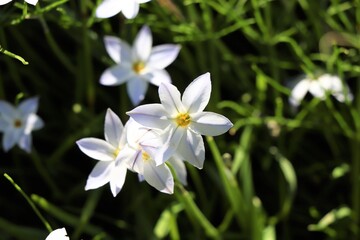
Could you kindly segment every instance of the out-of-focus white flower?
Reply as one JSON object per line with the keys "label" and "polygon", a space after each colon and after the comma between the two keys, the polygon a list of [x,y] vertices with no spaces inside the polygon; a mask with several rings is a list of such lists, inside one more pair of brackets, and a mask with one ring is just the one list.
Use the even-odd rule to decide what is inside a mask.
{"label": "out-of-focus white flower", "polygon": [[85,190],[94,189],[98,188],[109,182],[110,184],[111,191],[114,197],[119,193],[122,188],[125,181],[127,170],[127,166],[121,159],[120,154],[126,143],[126,125],[124,126],[119,118],[111,109],[107,109],[107,113],[106,113],[104,130],[105,140],[94,138],[82,138],[76,142],[81,151],[90,157],[99,161],[95,166],[88,178],[86,183]]}
{"label": "out-of-focus white flower", "polygon": [[152,36],[150,28],[144,25],[136,36],[132,49],[128,44],[117,37],[107,36],[104,39],[105,46],[109,56],[113,59],[116,64],[104,71],[100,78],[101,85],[114,86],[127,82],[127,91],[134,106],[138,105],[144,98],[148,87],[149,83],[159,86],[163,82],[171,82],[171,78],[165,68],[175,60],[180,50],[180,46],[173,44],[164,44],[152,47]]}
{"label": "out-of-focus white flower", "polygon": [[196,167],[202,169],[205,156],[205,152],[203,140],[201,135],[216,136],[224,133],[230,129],[233,125],[230,120],[223,116],[212,112],[203,112],[210,99],[211,88],[210,73],[205,73],[191,82],[184,92],[182,98],[180,98],[180,93],[174,85],[164,82],[159,87],[159,95],[161,104],[150,104],[139,106],[127,113],[131,117],[136,121],[146,127],[157,129],[165,129],[163,136],[164,142],[162,147],[158,149],[155,158],[157,165],[163,164],[168,159],[176,153],[183,159],[189,162]]}
{"label": "out-of-focus white flower", "polygon": [[19,147],[27,152],[31,152],[32,138],[31,133],[33,130],[37,130],[43,127],[44,124],[41,118],[36,114],[38,107],[38,97],[33,97],[23,101],[16,107],[13,106],[6,101],[0,100],[0,132],[3,132],[3,140],[2,144],[5,151],[7,151],[12,148],[17,143]]}
{"label": "out-of-focus white flower", "polygon": [[122,11],[123,15],[128,19],[132,19],[136,17],[139,11],[139,6],[141,3],[145,3],[151,1],[149,0],[105,0],[97,7],[96,12],[96,17],[101,18],[109,18],[117,14]]}
{"label": "out-of-focus white flower", "polygon": [[289,100],[290,104],[295,107],[299,106],[301,102],[307,93],[309,92],[315,97],[324,100],[326,97],[327,92],[335,97],[338,101],[343,102],[347,99],[352,102],[353,96],[348,86],[344,83],[341,80],[338,76],[325,73],[314,79],[308,76],[305,76],[297,79],[293,85],[291,93]]}
{"label": "out-of-focus white flower", "polygon": [[[36,5],[38,1],[39,0],[26,0],[24,1],[32,5]],[[8,3],[12,1],[13,0],[0,0],[0,5],[3,5]]]}
{"label": "out-of-focus white flower", "polygon": [[66,229],[64,228],[61,228],[57,229],[53,231],[47,236],[45,240],[68,240],[70,239],[67,235]]}

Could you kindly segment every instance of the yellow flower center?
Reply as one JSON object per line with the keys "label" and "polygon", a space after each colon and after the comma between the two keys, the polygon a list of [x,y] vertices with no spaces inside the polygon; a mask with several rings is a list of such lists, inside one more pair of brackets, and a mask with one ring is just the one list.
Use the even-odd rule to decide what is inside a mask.
{"label": "yellow flower center", "polygon": [[148,161],[150,158],[150,156],[147,152],[143,151],[142,152],[142,157],[143,161]]}
{"label": "yellow flower center", "polygon": [[15,129],[16,128],[19,128],[23,125],[22,124],[21,120],[17,119],[15,119],[14,124]]}
{"label": "yellow flower center", "polygon": [[113,151],[113,155],[115,156],[115,159],[118,155],[120,151],[120,148],[116,148],[114,152]]}
{"label": "yellow flower center", "polygon": [[132,67],[135,72],[135,73],[139,74],[144,70],[145,66],[145,64],[141,61],[137,61],[139,62],[135,62]]}
{"label": "yellow flower center", "polygon": [[179,125],[177,126],[185,127],[189,125],[191,121],[191,119],[188,113],[181,113],[179,114],[178,114],[176,118],[176,123]]}

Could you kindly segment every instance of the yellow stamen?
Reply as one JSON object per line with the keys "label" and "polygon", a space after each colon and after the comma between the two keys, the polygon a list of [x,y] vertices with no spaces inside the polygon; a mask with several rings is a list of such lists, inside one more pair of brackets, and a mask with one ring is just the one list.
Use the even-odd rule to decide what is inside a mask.
{"label": "yellow stamen", "polygon": [[14,127],[19,128],[23,125],[22,124],[21,120],[17,119],[14,121]]}
{"label": "yellow stamen", "polygon": [[144,161],[148,161],[150,158],[150,156],[147,152],[143,151],[142,152],[142,158]]}
{"label": "yellow stamen", "polygon": [[177,122],[178,126],[185,127],[189,125],[191,121],[191,119],[188,113],[180,113],[176,118],[176,124]]}
{"label": "yellow stamen", "polygon": [[116,158],[118,154],[119,154],[120,150],[120,148],[117,148],[114,152],[115,153],[113,153]]}
{"label": "yellow stamen", "polygon": [[132,67],[134,71],[138,74],[139,74],[144,70],[145,66],[145,64],[141,61],[137,61],[139,62],[135,62]]}

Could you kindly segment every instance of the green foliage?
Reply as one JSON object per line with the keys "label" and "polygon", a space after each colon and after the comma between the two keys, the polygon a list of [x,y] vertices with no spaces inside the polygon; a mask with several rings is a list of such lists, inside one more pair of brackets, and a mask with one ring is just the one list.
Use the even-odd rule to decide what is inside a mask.
{"label": "green foliage", "polygon": [[[31,96],[40,96],[39,115],[45,120],[45,127],[33,133],[33,151],[28,155],[17,147],[6,153],[0,151],[0,198],[0,239],[44,239],[52,229],[65,227],[71,240],[84,239],[102,240],[123,239],[315,239],[358,239],[360,235],[360,84],[360,2],[356,0],[184,0],[154,0],[142,5],[138,16],[134,20],[125,19],[121,13],[109,19],[97,19],[94,14],[99,1],[40,0],[35,7],[21,0],[15,0],[0,7],[0,99],[14,103]],[[155,43],[181,43],[180,56],[167,69],[175,86],[182,90],[196,77],[205,72],[211,72],[212,94],[207,109],[225,115],[234,123],[234,128],[222,136],[205,138],[206,160],[202,171],[188,166],[188,186],[176,184],[174,195],[163,195],[145,183],[140,183],[134,174],[128,174],[124,187],[116,198],[111,195],[108,185],[96,190],[84,191],[85,182],[95,162],[80,152],[74,141],[84,137],[102,137],[105,112],[110,107],[125,122],[128,118],[125,112],[133,108],[126,93],[126,86],[106,87],[99,84],[99,78],[102,72],[113,63],[104,49],[103,36],[108,35],[117,36],[130,43],[144,23],[151,27]],[[350,88],[355,100],[342,103],[329,95],[324,101],[307,95],[297,110],[287,102],[291,91],[288,84],[302,73],[312,76],[325,72],[338,75]],[[151,85],[143,103],[158,102],[157,88]]]}

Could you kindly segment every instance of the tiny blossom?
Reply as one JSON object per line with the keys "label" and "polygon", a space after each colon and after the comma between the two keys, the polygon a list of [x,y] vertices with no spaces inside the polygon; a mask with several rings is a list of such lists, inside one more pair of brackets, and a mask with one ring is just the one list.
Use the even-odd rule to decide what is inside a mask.
{"label": "tiny blossom", "polygon": [[150,1],[152,0],[105,0],[97,7],[96,12],[96,17],[101,18],[109,18],[119,13],[120,12],[122,12],[124,16],[128,19],[132,19],[136,17],[139,11],[139,5],[143,3],[145,3]]}
{"label": "tiny blossom", "polygon": [[45,240],[68,240],[70,239],[67,235],[66,229],[64,228],[61,228],[57,229],[53,231],[47,236]]}
{"label": "tiny blossom", "polygon": [[171,82],[171,78],[165,68],[175,60],[180,50],[180,46],[173,44],[164,44],[152,47],[152,36],[150,28],[147,26],[143,26],[135,38],[132,48],[127,43],[116,37],[110,36],[106,36],[104,39],[105,47],[109,55],[116,64],[110,67],[103,72],[100,78],[100,84],[108,86],[115,86],[127,82],[127,91],[134,106],[138,105],[144,98],[148,88],[149,83],[159,86],[163,82]]}
{"label": "tiny blossom", "polygon": [[29,153],[31,152],[32,139],[31,132],[42,128],[44,124],[41,118],[36,114],[38,107],[38,97],[33,97],[23,101],[16,107],[13,106],[6,101],[0,100],[0,132],[3,132],[3,138],[2,142],[3,148],[6,152],[10,149],[16,144],[25,151]]}
{"label": "tiny blossom", "polygon": [[344,83],[341,80],[338,76],[329,74],[325,73],[327,74],[323,74],[316,78],[312,78],[308,76],[304,76],[295,80],[295,82],[292,87],[291,96],[290,94],[289,100],[290,104],[295,107],[299,106],[301,102],[307,93],[310,92],[313,96],[322,100],[326,99],[326,94],[327,92],[334,96],[338,101],[343,102],[347,99],[352,102],[353,96],[348,86]]}
{"label": "tiny blossom", "polygon": [[81,151],[90,157],[99,161],[95,166],[88,178],[86,183],[85,190],[95,189],[100,187],[109,182],[110,184],[111,191],[114,197],[119,193],[122,188],[125,181],[127,171],[127,167],[125,163],[121,161],[120,153],[125,145],[126,143],[126,124],[125,128],[118,116],[109,108],[106,113],[104,130],[105,140],[94,138],[82,138],[76,142]]}
{"label": "tiny blossom", "polygon": [[201,135],[216,136],[224,133],[230,129],[233,125],[226,117],[216,113],[203,111],[208,103],[210,98],[211,88],[210,73],[206,73],[193,80],[185,90],[181,99],[180,93],[174,85],[164,82],[159,87],[159,95],[161,104],[150,104],[139,106],[126,114],[145,127],[157,129],[165,129],[163,136],[164,143],[157,152],[154,158],[158,165],[163,163],[176,154],[196,167],[200,169],[203,167],[203,163],[205,159],[205,152],[203,140]]}
{"label": "tiny blossom", "polygon": [[[37,4],[38,0],[26,0],[24,1],[30,4],[35,6]],[[12,1],[13,0],[0,0],[0,5],[3,5],[8,3]]]}

